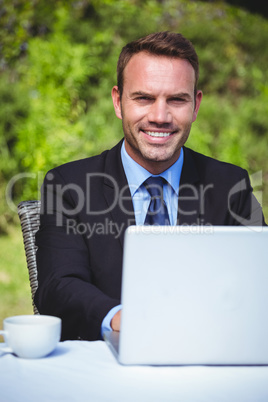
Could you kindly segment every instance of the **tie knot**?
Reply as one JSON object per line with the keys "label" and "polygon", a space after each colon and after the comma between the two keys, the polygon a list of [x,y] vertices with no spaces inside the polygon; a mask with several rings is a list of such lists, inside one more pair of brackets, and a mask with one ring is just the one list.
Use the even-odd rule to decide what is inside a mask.
{"label": "tie knot", "polygon": [[152,198],[163,198],[163,186],[165,182],[165,179],[160,176],[157,176],[155,177],[152,176],[145,180],[144,185],[147,190]]}

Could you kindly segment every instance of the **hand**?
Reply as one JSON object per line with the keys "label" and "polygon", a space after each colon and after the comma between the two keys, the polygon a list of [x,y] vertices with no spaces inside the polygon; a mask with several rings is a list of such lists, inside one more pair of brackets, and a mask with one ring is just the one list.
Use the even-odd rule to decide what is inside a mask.
{"label": "hand", "polygon": [[121,315],[121,310],[119,310],[113,317],[110,324],[113,331],[120,331]]}

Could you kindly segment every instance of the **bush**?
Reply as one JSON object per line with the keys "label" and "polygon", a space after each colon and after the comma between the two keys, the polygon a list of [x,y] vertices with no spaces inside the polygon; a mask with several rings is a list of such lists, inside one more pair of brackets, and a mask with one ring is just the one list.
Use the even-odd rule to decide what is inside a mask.
{"label": "bush", "polygon": [[[0,178],[0,186],[5,184],[14,173],[23,172],[35,175],[31,180],[18,181],[13,191],[16,202],[23,199],[40,197],[38,189],[45,172],[52,167],[68,161],[92,155],[112,146],[122,137],[121,122],[115,117],[110,96],[111,88],[116,82],[116,62],[122,46],[128,41],[157,30],[169,30],[181,32],[193,42],[200,57],[200,87],[205,94],[197,120],[194,124],[188,145],[208,155],[243,166],[253,174],[263,169],[263,184],[257,188],[263,191],[264,211],[268,217],[268,162],[266,156],[266,147],[268,132],[267,110],[268,100],[267,71],[268,49],[265,41],[268,36],[268,22],[262,18],[223,4],[169,0],[162,1],[152,0],[106,0],[101,2],[94,0],[55,2],[53,8],[50,1],[44,9],[40,6],[46,4],[42,0],[32,10],[30,27],[36,27],[28,30],[27,51],[18,57],[13,75],[8,71],[9,77],[13,76],[12,92],[4,77],[0,77],[0,97],[10,97],[8,111],[0,114],[0,142],[4,145],[2,149],[4,173]],[[46,25],[40,34],[35,21],[41,21],[40,14],[44,13]]]}

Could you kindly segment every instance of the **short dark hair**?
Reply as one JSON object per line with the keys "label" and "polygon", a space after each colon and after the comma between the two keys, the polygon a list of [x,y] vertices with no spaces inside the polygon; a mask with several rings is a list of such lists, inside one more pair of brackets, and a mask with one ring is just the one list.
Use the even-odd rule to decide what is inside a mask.
{"label": "short dark hair", "polygon": [[192,43],[181,34],[167,31],[150,34],[144,37],[129,43],[123,47],[118,60],[117,69],[117,84],[120,95],[122,97],[124,80],[124,71],[126,66],[132,57],[134,55],[143,51],[159,56],[165,56],[173,58],[178,58],[187,60],[192,66],[195,72],[195,92],[196,94],[199,75],[199,63],[197,54]]}

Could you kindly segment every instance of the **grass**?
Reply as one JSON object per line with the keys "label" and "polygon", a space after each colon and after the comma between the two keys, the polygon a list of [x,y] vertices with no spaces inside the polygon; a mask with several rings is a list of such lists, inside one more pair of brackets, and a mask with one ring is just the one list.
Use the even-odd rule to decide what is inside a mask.
{"label": "grass", "polygon": [[24,250],[22,235],[20,227],[18,226],[12,228],[8,236],[0,236],[0,330],[2,327],[3,319],[8,316],[24,314],[33,314],[30,285]]}

